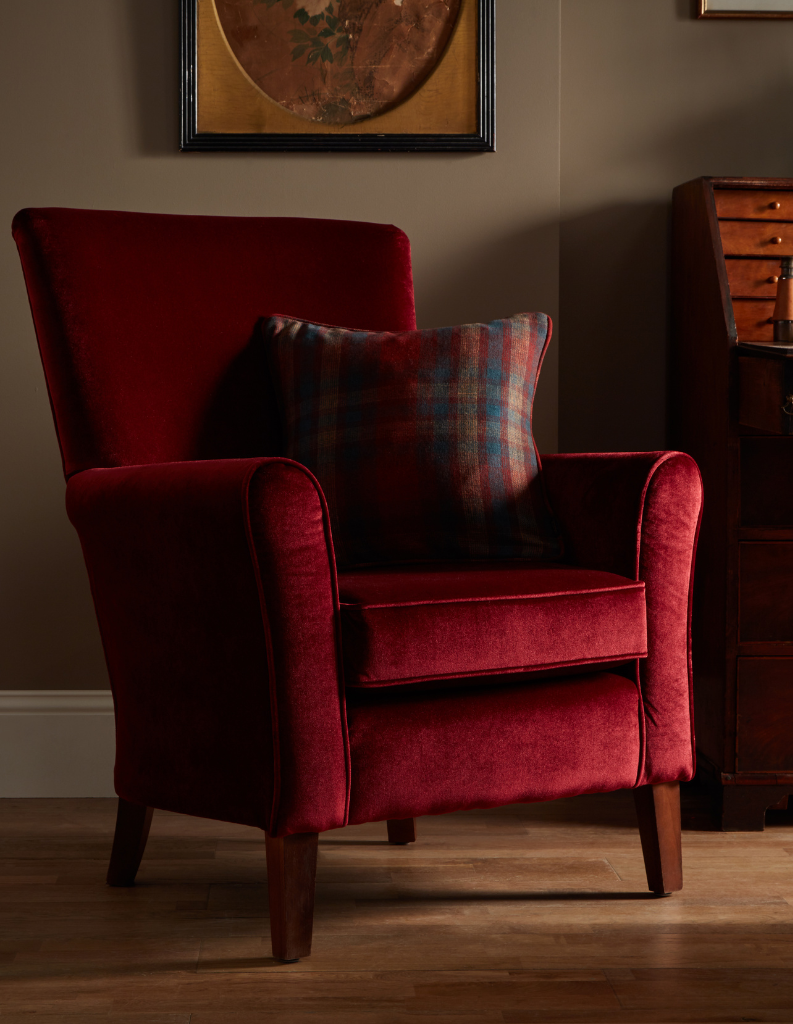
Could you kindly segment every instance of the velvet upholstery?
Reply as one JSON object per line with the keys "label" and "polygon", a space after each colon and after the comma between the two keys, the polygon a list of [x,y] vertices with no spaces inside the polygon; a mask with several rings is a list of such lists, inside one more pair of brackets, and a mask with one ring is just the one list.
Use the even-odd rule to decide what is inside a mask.
{"label": "velvet upholstery", "polygon": [[489,674],[496,683],[501,675],[573,665],[619,662],[646,657],[645,583],[611,574],[563,565],[506,561],[494,563],[466,563],[406,566],[346,572],[339,579],[346,686],[389,686],[422,681]]}
{"label": "velvet upholstery", "polygon": [[[609,598],[631,606],[602,619],[581,657],[599,659],[622,634],[636,642],[636,602],[644,586],[648,656],[633,663],[634,673],[568,664],[569,677],[476,682],[482,667],[467,636],[467,657],[449,653],[468,688],[445,678],[445,689],[345,687],[345,659],[351,673],[374,655],[385,665],[384,647],[357,650],[340,604],[328,510],[319,486],[306,468],[274,454],[280,441],[267,402],[261,350],[251,343],[257,317],[275,312],[378,330],[410,331],[414,326],[408,242],[396,228],[324,221],[185,217],[39,209],[18,215],[14,223],[67,475],[67,508],[83,545],[117,709],[117,791],[133,803],[265,827],[274,836],[323,831],[353,821],[399,817],[690,778],[693,770],[689,635],[690,591],[702,489],[696,465],[686,456],[673,453],[545,457],[547,494],[563,531],[565,572],[620,577]],[[411,673],[427,676],[440,668],[438,635],[426,644],[421,631],[447,614],[439,581],[421,579],[423,613],[404,637],[392,620],[377,636],[399,638]],[[406,588],[416,586],[415,567],[403,566],[365,584],[345,576],[346,598],[357,597],[372,622],[374,593],[401,593],[407,615]],[[533,633],[529,618],[512,622],[526,661],[557,645],[556,621]],[[498,572],[459,570],[458,591],[494,598]],[[489,650],[508,648],[502,613],[490,617]],[[581,604],[575,616],[592,624],[600,613]],[[508,586],[499,601],[459,603],[514,606]]]}
{"label": "velvet upholstery", "polygon": [[522,313],[504,320],[406,332],[355,331],[274,316],[262,325],[279,399],[286,455],[308,467],[320,482],[329,504],[337,562],[340,567],[401,562],[408,560],[505,558],[555,559],[561,555],[558,533],[545,496],[531,423],[535,387],[551,334],[551,320],[543,313]]}
{"label": "velvet upholstery", "polygon": [[415,327],[409,244],[405,234],[392,226],[316,219],[177,216],[49,208],[24,210],[14,219],[13,230],[21,256],[67,477],[86,468],[218,458],[281,454],[274,433],[276,421],[261,414],[268,400],[262,354],[251,343],[259,317],[277,313],[376,330],[408,330]]}
{"label": "velvet upholstery", "polygon": [[619,675],[598,673],[574,678],[475,690],[449,691],[401,696],[399,691],[378,692],[376,701],[350,695],[348,708],[352,774],[350,823],[441,813],[450,809],[467,809],[555,799],[587,792],[608,791],[636,786],[642,755],[640,705],[636,684]]}
{"label": "velvet upholstery", "polygon": [[281,458],[192,462],[85,471],[69,480],[66,509],[81,537],[113,687],[117,719],[116,789],[127,800],[190,814],[257,825],[274,833],[316,831],[341,826],[346,819],[348,790],[346,722],[338,661],[337,602],[326,506],[313,477],[302,467]]}
{"label": "velvet upholstery", "polygon": [[641,579],[646,583],[648,658],[641,663],[641,685],[645,710],[646,750],[640,784],[691,779],[694,769],[694,736],[690,630],[691,603],[696,545],[702,513],[702,481],[696,462],[684,453],[656,452],[594,455],[555,455],[544,458],[545,483],[562,530],[567,558],[572,564]]}

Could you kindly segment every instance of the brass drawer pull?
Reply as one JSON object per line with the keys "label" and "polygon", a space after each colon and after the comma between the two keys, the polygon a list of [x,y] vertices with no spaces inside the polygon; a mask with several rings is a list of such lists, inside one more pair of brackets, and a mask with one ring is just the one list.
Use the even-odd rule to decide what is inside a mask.
{"label": "brass drawer pull", "polygon": [[780,236],[775,236],[770,239],[771,244],[781,244],[783,240]]}
{"label": "brass drawer pull", "polygon": [[769,203],[769,208],[772,209],[780,209],[781,207],[781,203],[777,201],[774,201]]}

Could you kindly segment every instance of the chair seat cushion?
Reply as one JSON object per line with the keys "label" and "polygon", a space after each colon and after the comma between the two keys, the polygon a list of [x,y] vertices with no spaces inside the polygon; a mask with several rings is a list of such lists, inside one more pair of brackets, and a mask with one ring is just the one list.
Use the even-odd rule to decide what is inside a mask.
{"label": "chair seat cushion", "polygon": [[346,685],[356,687],[377,687],[474,676],[497,675],[588,664],[613,663],[646,656],[647,645],[644,583],[610,573],[557,564],[524,562],[466,562],[367,569],[338,574]]}

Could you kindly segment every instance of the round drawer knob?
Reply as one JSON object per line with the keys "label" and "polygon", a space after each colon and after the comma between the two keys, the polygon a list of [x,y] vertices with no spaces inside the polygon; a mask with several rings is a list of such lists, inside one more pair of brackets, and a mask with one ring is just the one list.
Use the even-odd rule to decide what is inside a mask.
{"label": "round drawer knob", "polygon": [[780,236],[775,236],[770,239],[771,244],[781,244],[783,240]]}
{"label": "round drawer knob", "polygon": [[769,208],[772,209],[776,210],[781,208],[781,203],[777,201],[769,203]]}
{"label": "round drawer knob", "polygon": [[770,276],[768,279],[768,283],[775,284],[777,284],[779,279],[777,276]]}

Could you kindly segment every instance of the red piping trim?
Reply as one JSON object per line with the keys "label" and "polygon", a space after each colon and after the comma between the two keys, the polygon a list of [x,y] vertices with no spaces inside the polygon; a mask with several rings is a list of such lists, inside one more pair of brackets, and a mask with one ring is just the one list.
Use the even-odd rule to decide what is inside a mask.
{"label": "red piping trim", "polygon": [[[687,623],[687,658],[690,730],[692,741],[692,757],[695,758],[693,708],[693,681],[691,647],[691,627],[695,554],[698,540],[704,502],[701,472],[695,461],[686,453],[674,451],[666,452],[650,467],[641,496],[637,534],[636,561],[635,571],[637,580],[639,576],[642,544],[643,518],[647,494],[657,472],[664,463],[681,456],[693,463],[700,480],[700,506],[692,553],[689,584]],[[642,744],[641,761],[642,769],[637,781],[637,786],[645,776],[646,768],[646,720],[642,695]],[[639,686],[641,692],[641,677],[639,672]]]}
{"label": "red piping trim", "polygon": [[[649,487],[661,465],[670,459],[675,453],[666,452],[652,464],[647,474],[640,498],[637,523],[635,567],[635,578],[639,579],[641,560],[643,524],[643,519]],[[647,742],[647,729],[640,667],[637,661],[637,686],[639,691],[641,720],[640,725],[640,746],[639,769],[636,781],[637,787],[645,776],[646,768]]]}
{"label": "red piping trim", "polygon": [[351,796],[351,757],[346,706],[346,691],[344,671],[340,606],[337,569],[331,527],[329,510],[326,499],[319,483],[309,470],[298,463],[294,463],[307,475],[312,482],[319,497],[323,513],[323,529],[328,554],[334,605],[334,625],[336,641],[336,654],[338,687],[345,762],[346,788],[343,824],[348,824]]}
{"label": "red piping trim", "polygon": [[458,679],[507,675],[536,672],[560,668],[588,665],[619,663],[647,657],[647,651],[641,652],[632,651],[624,654],[611,655],[596,659],[587,658],[578,660],[557,662],[503,669],[484,669],[473,672],[405,678],[397,680],[377,681],[369,683],[349,683],[348,686],[352,689],[384,688],[420,682],[430,682],[438,680]]}
{"label": "red piping trim", "polygon": [[640,672],[640,663],[637,658],[635,665],[635,684],[637,692],[638,702],[637,708],[640,745],[636,779],[634,784],[634,788],[638,787],[641,779],[645,772],[646,752],[646,724]]}
{"label": "red piping trim", "polygon": [[240,495],[244,527],[255,578],[267,654],[267,684],[270,698],[271,730],[273,749],[273,789],[268,826],[268,832],[273,833],[273,825],[276,820],[279,809],[281,784],[281,764],[278,722],[278,711],[275,681],[275,671],[271,631],[261,579],[261,571],[252,534],[250,515],[250,484],[255,472],[266,462],[262,461],[251,467],[241,482]]}
{"label": "red piping trim", "polygon": [[327,503],[318,482],[308,469],[295,461],[285,458],[267,457],[252,467],[242,484],[243,510],[246,534],[253,564],[256,571],[256,582],[265,634],[267,650],[273,738],[273,801],[270,820],[270,834],[277,834],[277,820],[280,809],[280,789],[281,785],[280,748],[277,725],[278,719],[272,641],[261,578],[261,574],[252,534],[249,493],[252,478],[262,467],[276,463],[294,467],[308,478],[319,497],[323,519],[323,528],[328,556],[334,605],[334,628],[336,644],[337,681],[345,765],[345,801],[343,817],[343,824],[348,824],[351,788],[351,767],[341,644],[341,631],[337,576]]}
{"label": "red piping trim", "polygon": [[604,593],[622,592],[629,593],[645,590],[644,580],[629,581],[628,585],[559,591],[549,591],[532,594],[501,595],[453,598],[430,599],[413,601],[373,603],[363,602],[340,602],[343,608],[376,609],[430,606],[463,603],[484,603],[515,601],[529,601]]}
{"label": "red piping trim", "polygon": [[695,575],[696,555],[704,508],[704,483],[699,466],[695,463],[700,482],[700,509],[694,537],[690,570],[687,627],[687,661],[689,680],[689,704],[692,762],[692,773],[696,774],[696,749],[693,680],[692,627],[694,585]]}

